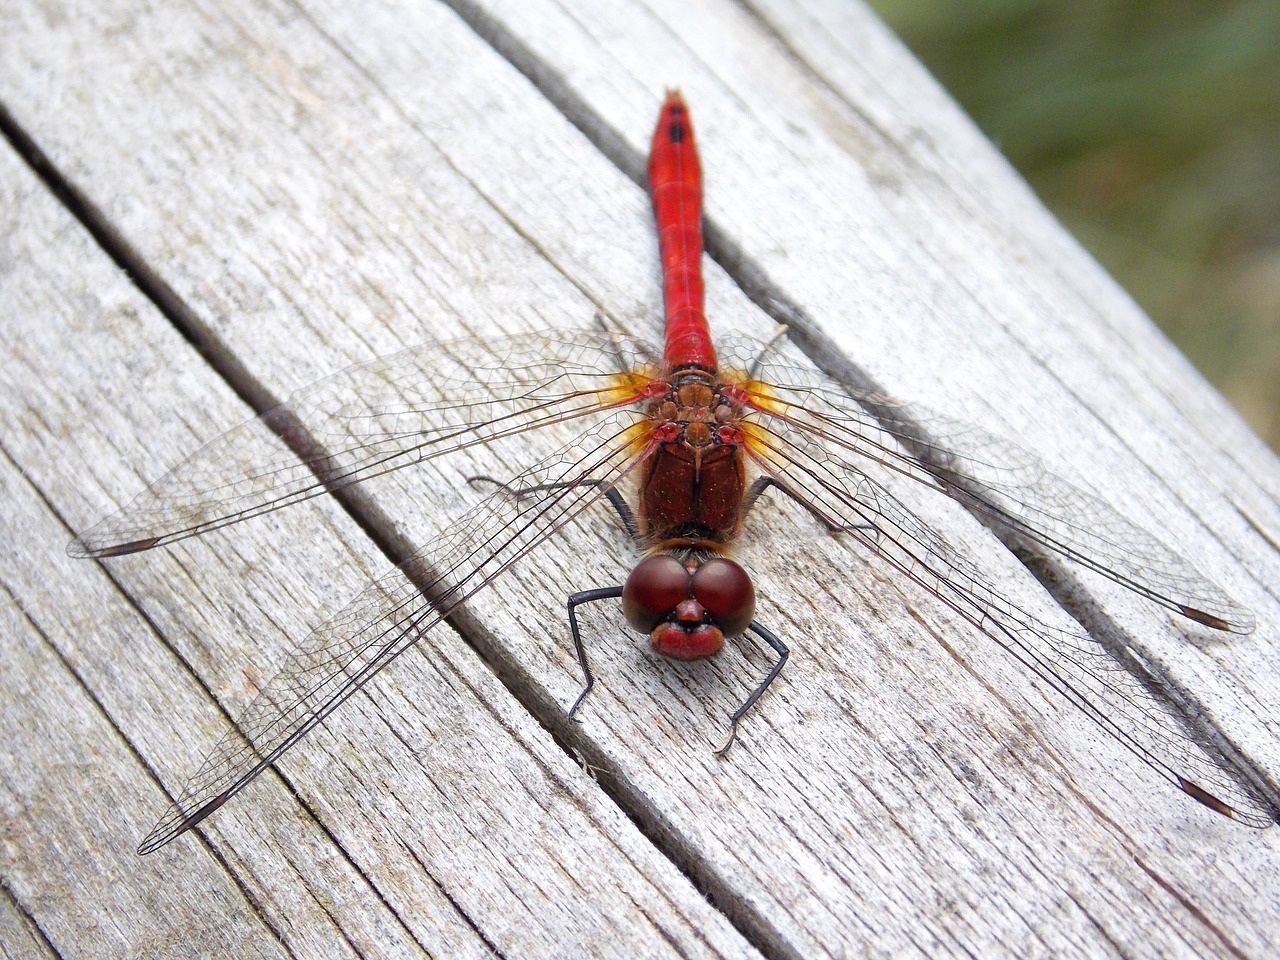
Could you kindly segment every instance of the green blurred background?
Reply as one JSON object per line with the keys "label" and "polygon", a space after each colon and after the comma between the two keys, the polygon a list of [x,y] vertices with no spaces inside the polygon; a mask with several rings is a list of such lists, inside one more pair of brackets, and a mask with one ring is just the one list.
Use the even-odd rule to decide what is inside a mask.
{"label": "green blurred background", "polygon": [[1066,225],[1238,408],[1273,449],[1280,450],[1280,0],[1199,3],[1182,0],[870,0],[871,4],[954,95]]}

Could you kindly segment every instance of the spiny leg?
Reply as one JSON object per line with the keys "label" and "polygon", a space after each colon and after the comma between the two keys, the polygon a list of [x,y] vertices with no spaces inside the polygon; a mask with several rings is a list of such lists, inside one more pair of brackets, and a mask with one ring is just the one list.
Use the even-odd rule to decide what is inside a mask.
{"label": "spiny leg", "polygon": [[[633,513],[620,492],[615,487],[606,487],[602,481],[593,478],[517,488],[488,475],[479,475],[468,478],[468,482],[485,482],[495,485],[510,496],[517,498],[547,491],[579,486],[591,486],[603,489],[603,493],[613,507],[626,531],[634,543],[640,544],[642,538]],[[568,617],[576,654],[583,672],[585,685],[567,714],[572,720],[580,706],[594,686],[594,679],[586,654],[575,610],[579,605],[606,599],[616,599],[621,597],[624,588],[620,585],[577,592],[569,596],[567,602]]]}
{"label": "spiny leg", "polygon": [[642,543],[642,537],[633,512],[620,491],[595,478],[586,478],[578,480],[535,485],[529,487],[515,488],[503,481],[488,475],[477,475],[466,478],[469,483],[484,482],[496,486],[515,499],[543,492],[582,486],[602,488],[605,496],[617,514],[627,534],[638,547]]}
{"label": "spiny leg", "polygon": [[[601,312],[597,311],[594,318],[596,325],[602,333],[609,337],[613,343],[617,372],[621,374],[629,374],[634,372],[634,365],[628,364],[623,356],[621,346],[623,334],[609,324],[607,316]],[[660,358],[655,355],[646,343],[641,351],[645,362],[655,367],[660,366]]]}
{"label": "spiny leg", "polygon": [[747,373],[748,379],[756,379],[761,365],[765,359],[778,345],[786,336],[788,329],[787,324],[783,323],[777,326],[772,337],[767,342],[753,361]]}
{"label": "spiny leg", "polygon": [[614,599],[622,597],[623,586],[613,586],[577,592],[569,596],[567,604],[569,622],[577,656],[584,675],[585,685],[569,711],[567,716],[573,720],[577,710],[594,686],[594,678],[588,663],[576,615],[576,607],[580,605],[606,599]]}
{"label": "spiny leg", "polygon": [[742,717],[760,698],[779,675],[788,659],[790,652],[787,647],[775,634],[753,621],[748,628],[767,642],[779,656],[777,662],[731,717],[729,734],[725,740],[714,752],[717,757],[724,758],[736,738],[738,724]]}
{"label": "spiny leg", "polygon": [[770,487],[774,487],[810,514],[832,534],[846,533],[850,530],[875,530],[873,524],[861,524],[850,527],[844,527],[833,524],[782,482],[767,476],[761,476],[754,481],[743,498],[742,515],[744,521],[758,500]]}

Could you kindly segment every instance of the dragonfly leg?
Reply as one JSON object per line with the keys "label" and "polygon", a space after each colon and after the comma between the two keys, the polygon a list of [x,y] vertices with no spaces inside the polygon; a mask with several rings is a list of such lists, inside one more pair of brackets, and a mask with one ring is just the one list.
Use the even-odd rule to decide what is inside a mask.
{"label": "dragonfly leg", "polygon": [[759,499],[771,486],[776,487],[790,496],[790,492],[779,482],[769,477],[761,476],[752,483],[743,499],[741,513],[744,521]]}
{"label": "dragonfly leg", "polygon": [[589,666],[576,615],[576,607],[582,604],[594,602],[605,599],[621,598],[623,586],[616,586],[576,592],[568,597],[567,605],[569,622],[577,656],[583,672],[585,683],[583,688],[568,713],[569,718],[573,719],[576,712],[593,687],[594,678]]}
{"label": "dragonfly leg", "polygon": [[761,476],[753,482],[743,499],[742,515],[744,520],[757,501],[770,487],[774,487],[802,507],[823,525],[832,534],[844,533],[850,530],[873,530],[873,526],[869,524],[862,524],[850,527],[835,525],[807,504],[786,485],[771,477]]}
{"label": "dragonfly leg", "polygon": [[738,724],[742,717],[760,698],[779,675],[788,659],[790,652],[786,645],[772,632],[753,621],[748,628],[767,642],[779,656],[777,661],[769,672],[733,714],[730,721],[730,730],[726,739],[714,752],[717,757],[723,758],[736,738]]}
{"label": "dragonfly leg", "polygon": [[788,326],[784,323],[778,325],[773,335],[754,359],[747,375],[749,379],[757,379],[761,365],[769,354],[775,352],[781,342],[786,337]]}
{"label": "dragonfly leg", "polygon": [[637,546],[643,541],[633,512],[620,492],[614,487],[605,485],[604,481],[593,478],[536,485],[528,487],[516,488],[496,478],[486,475],[477,475],[466,478],[471,483],[482,482],[489,483],[500,488],[508,495],[516,499],[533,494],[581,486],[602,488],[604,494],[617,514],[627,534]]}
{"label": "dragonfly leg", "polygon": [[[623,355],[622,348],[623,334],[609,323],[609,319],[604,313],[597,311],[594,317],[596,325],[602,333],[611,339],[615,359],[617,363],[616,370],[620,373],[629,373],[636,369],[636,361],[630,361]],[[644,362],[656,368],[661,365],[661,358],[646,345],[642,345],[640,355]],[[629,346],[634,350],[638,345],[633,341]]]}

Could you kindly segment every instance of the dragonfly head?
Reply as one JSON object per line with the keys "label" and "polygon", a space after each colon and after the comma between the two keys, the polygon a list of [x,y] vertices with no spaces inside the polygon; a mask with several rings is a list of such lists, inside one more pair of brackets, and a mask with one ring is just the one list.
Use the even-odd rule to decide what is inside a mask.
{"label": "dragonfly head", "polygon": [[663,655],[680,660],[695,660],[711,656],[720,651],[726,637],[734,637],[746,631],[755,615],[755,593],[750,578],[739,564],[722,556],[681,559],[670,554],[658,554],[643,559],[630,574],[623,588],[622,599],[624,614],[633,628],[649,634],[653,648]]}

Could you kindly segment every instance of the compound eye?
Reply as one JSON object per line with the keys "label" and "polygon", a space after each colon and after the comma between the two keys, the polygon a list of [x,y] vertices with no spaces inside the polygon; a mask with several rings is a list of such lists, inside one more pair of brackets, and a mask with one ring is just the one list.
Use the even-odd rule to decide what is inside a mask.
{"label": "compound eye", "polygon": [[684,564],[671,555],[662,554],[646,558],[637,565],[628,577],[623,589],[622,598],[623,612],[629,624],[638,631],[648,633],[660,622],[673,612],[677,605],[689,597],[691,576]]}
{"label": "compound eye", "polygon": [[744,633],[753,621],[755,609],[755,595],[754,588],[746,571],[734,561],[720,556],[704,562],[693,574],[693,596],[711,616],[727,638]]}

